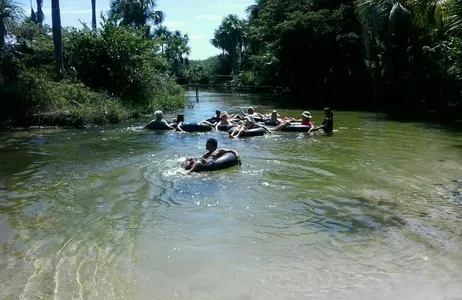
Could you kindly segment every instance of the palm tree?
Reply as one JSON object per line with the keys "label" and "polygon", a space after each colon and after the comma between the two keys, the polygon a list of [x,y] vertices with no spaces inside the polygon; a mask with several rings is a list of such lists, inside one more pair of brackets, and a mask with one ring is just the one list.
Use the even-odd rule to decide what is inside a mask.
{"label": "palm tree", "polygon": [[237,15],[229,15],[224,18],[220,26],[216,29],[214,34],[214,38],[210,41],[212,45],[227,52],[231,56],[232,60],[232,65],[233,75],[238,73],[238,50],[242,49],[244,34],[244,22],[239,19]]}
{"label": "palm tree", "polygon": [[52,18],[52,25],[53,39],[55,52],[56,66],[56,70],[58,78],[62,78],[63,66],[63,55],[62,34],[59,0],[51,0]]}
{"label": "palm tree", "polygon": [[140,29],[144,27],[148,27],[146,30],[147,37],[150,32],[150,23],[156,26],[162,24],[165,18],[165,14],[161,11],[156,11],[155,8],[157,5],[157,0],[111,0],[110,5],[109,16],[118,20],[120,20],[120,25],[127,25],[131,26],[136,29]]}
{"label": "palm tree", "polygon": [[18,26],[25,16],[24,10],[13,0],[0,0],[0,47],[5,44],[5,39],[8,33],[13,29]]}
{"label": "palm tree", "polygon": [[33,0],[30,0],[31,9],[30,20],[35,23],[37,23],[37,16],[33,8],[32,1]]}
{"label": "palm tree", "polygon": [[165,46],[170,38],[171,38],[172,34],[165,26],[158,26],[154,31],[153,36],[159,38],[161,42],[161,47],[163,56],[165,54],[164,49]]}
{"label": "palm tree", "polygon": [[37,3],[36,20],[36,23],[42,25],[45,18],[42,8],[43,6],[43,0],[38,0],[36,1]]}
{"label": "palm tree", "polygon": [[190,47],[188,46],[189,38],[188,34],[182,35],[180,31],[176,30],[177,31],[173,32],[168,40],[166,49],[165,53],[167,60],[171,62],[172,66],[172,74],[179,75],[180,67],[186,63],[187,63],[187,57],[190,53]]}
{"label": "palm tree", "polygon": [[97,26],[96,15],[96,0],[91,0],[92,12],[92,26],[93,30],[96,30]]}

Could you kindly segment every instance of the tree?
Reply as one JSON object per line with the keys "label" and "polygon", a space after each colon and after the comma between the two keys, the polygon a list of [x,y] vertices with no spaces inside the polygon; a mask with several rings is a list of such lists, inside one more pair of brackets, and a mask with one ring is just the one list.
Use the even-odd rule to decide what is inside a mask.
{"label": "tree", "polygon": [[109,16],[119,21],[120,25],[126,25],[131,26],[136,29],[146,28],[146,36],[149,36],[150,32],[150,24],[159,25],[165,20],[165,14],[161,11],[156,11],[157,1],[155,0],[111,0],[110,5]]}
{"label": "tree", "polygon": [[91,0],[92,12],[92,29],[95,30],[96,30],[97,26],[96,13],[96,0]]}
{"label": "tree", "polygon": [[19,25],[19,24],[24,18],[25,14],[23,9],[13,0],[0,0],[0,47],[4,45],[7,34],[12,30]]}
{"label": "tree", "polygon": [[187,34],[183,35],[180,31],[176,30],[176,31],[172,33],[168,39],[165,51],[165,55],[167,59],[171,64],[172,74],[179,75],[182,68],[187,62],[187,57],[190,53],[190,47],[188,46],[189,38]]}
{"label": "tree", "polygon": [[55,51],[56,66],[56,70],[58,78],[62,78],[63,68],[63,54],[62,33],[60,11],[59,0],[51,0],[52,18],[52,25],[53,39]]}
{"label": "tree", "polygon": [[167,27],[161,25],[155,29],[153,33],[153,37],[155,37],[159,39],[161,43],[161,48],[162,54],[165,54],[164,49],[169,39],[171,38],[172,34],[167,28]]}
{"label": "tree", "polygon": [[[214,34],[214,38],[210,41],[212,45],[218,48],[223,50],[223,54],[225,51],[232,57],[232,69],[233,74],[238,74],[239,70],[238,65],[238,52],[242,52],[242,48],[244,35],[244,21],[239,19],[237,15],[229,15],[223,19],[221,25],[216,29]],[[237,50],[241,49],[241,51]]]}
{"label": "tree", "polygon": [[36,1],[37,3],[36,19],[36,23],[42,25],[45,18],[42,8],[43,6],[43,0],[38,0]]}

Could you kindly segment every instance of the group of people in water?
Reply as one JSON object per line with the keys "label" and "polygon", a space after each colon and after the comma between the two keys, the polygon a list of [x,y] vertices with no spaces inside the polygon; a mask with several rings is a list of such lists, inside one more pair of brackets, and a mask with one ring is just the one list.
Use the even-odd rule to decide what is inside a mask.
{"label": "group of people in water", "polygon": [[[229,134],[230,138],[236,138],[240,136],[247,130],[258,128],[262,128],[269,132],[279,131],[288,126],[296,124],[299,125],[309,126],[309,133],[321,130],[325,133],[329,134],[333,132],[333,114],[330,108],[324,108],[324,120],[320,126],[315,126],[309,111],[305,111],[301,114],[301,118],[297,119],[290,117],[281,117],[276,110],[269,114],[263,114],[255,112],[254,108],[249,107],[246,113],[240,108],[243,117],[240,114],[230,115],[225,111],[216,110],[216,116],[199,123],[210,126],[218,130],[219,126],[227,126],[231,128]],[[219,148],[217,140],[213,138],[209,138],[206,143],[206,148],[207,152],[201,157],[197,159],[191,158],[186,159],[181,165],[188,173],[193,172],[200,171],[204,165],[212,163],[226,153],[233,153],[235,157],[235,164],[240,166],[241,162],[240,157],[236,150]],[[165,126],[167,129],[176,130],[184,132],[182,126],[185,121],[184,115],[181,114],[170,124],[163,119],[163,114],[160,110],[155,113],[155,119],[150,124],[154,123]],[[275,126],[269,129],[270,124]]]}
{"label": "group of people in water", "polygon": [[[262,128],[268,132],[280,131],[289,126],[296,124],[306,126],[309,128],[308,132],[314,132],[321,129],[328,134],[333,132],[333,114],[330,108],[324,108],[324,120],[320,126],[315,126],[309,111],[304,111],[301,115],[301,119],[296,119],[292,117],[287,117],[281,118],[276,109],[270,114],[263,114],[255,112],[254,108],[249,107],[246,114],[240,107],[243,117],[240,114],[230,115],[225,111],[216,110],[216,115],[209,119],[201,121],[200,124],[209,126],[217,130],[223,126],[234,129],[229,134],[231,138],[238,138],[247,130],[258,128]],[[156,111],[154,115],[155,119],[145,126],[153,128],[161,126],[165,129],[176,130],[182,132],[186,132],[181,128],[185,121],[184,115],[180,114],[169,124],[163,117],[162,111]],[[272,129],[265,125],[275,125]]]}

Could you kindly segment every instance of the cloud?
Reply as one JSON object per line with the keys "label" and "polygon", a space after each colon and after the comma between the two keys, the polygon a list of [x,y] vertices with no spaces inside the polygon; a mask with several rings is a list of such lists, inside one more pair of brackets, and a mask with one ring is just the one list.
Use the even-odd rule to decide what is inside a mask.
{"label": "cloud", "polygon": [[203,40],[205,39],[205,35],[200,35],[200,34],[198,35],[190,35],[190,40]]}
{"label": "cloud", "polygon": [[218,15],[208,14],[203,14],[205,15],[200,15],[196,16],[197,19],[201,19],[209,21],[217,21],[222,19],[222,17]]}
{"label": "cloud", "polygon": [[186,24],[185,22],[181,21],[167,21],[162,23],[162,24],[170,29],[178,29],[183,28]]}

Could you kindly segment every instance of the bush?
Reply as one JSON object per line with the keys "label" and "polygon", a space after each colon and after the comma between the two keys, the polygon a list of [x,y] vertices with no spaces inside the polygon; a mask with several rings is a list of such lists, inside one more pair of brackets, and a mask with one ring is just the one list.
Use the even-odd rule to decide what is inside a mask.
{"label": "bush", "polygon": [[99,90],[107,90],[109,94],[121,98],[124,103],[149,109],[159,96],[169,98],[175,96],[180,96],[181,90],[172,87],[176,84],[166,76],[167,62],[159,55],[155,53],[160,49],[156,40],[146,40],[143,32],[137,31],[129,27],[121,27],[111,20],[104,20],[96,33],[88,28],[72,30],[67,37],[65,43],[70,62],[77,72],[77,78],[90,87]]}
{"label": "bush", "polygon": [[80,127],[89,124],[117,123],[144,112],[151,112],[156,109],[173,110],[184,106],[186,99],[183,89],[166,75],[166,64],[163,58],[155,53],[157,45],[154,41],[144,39],[133,29],[118,27],[111,22],[104,21],[101,28],[96,34],[87,28],[80,30],[72,29],[68,31],[64,30],[65,47],[65,80],[55,81],[53,43],[49,28],[26,22],[15,32],[16,44],[3,47],[0,52],[0,127],[44,125],[52,125]]}

